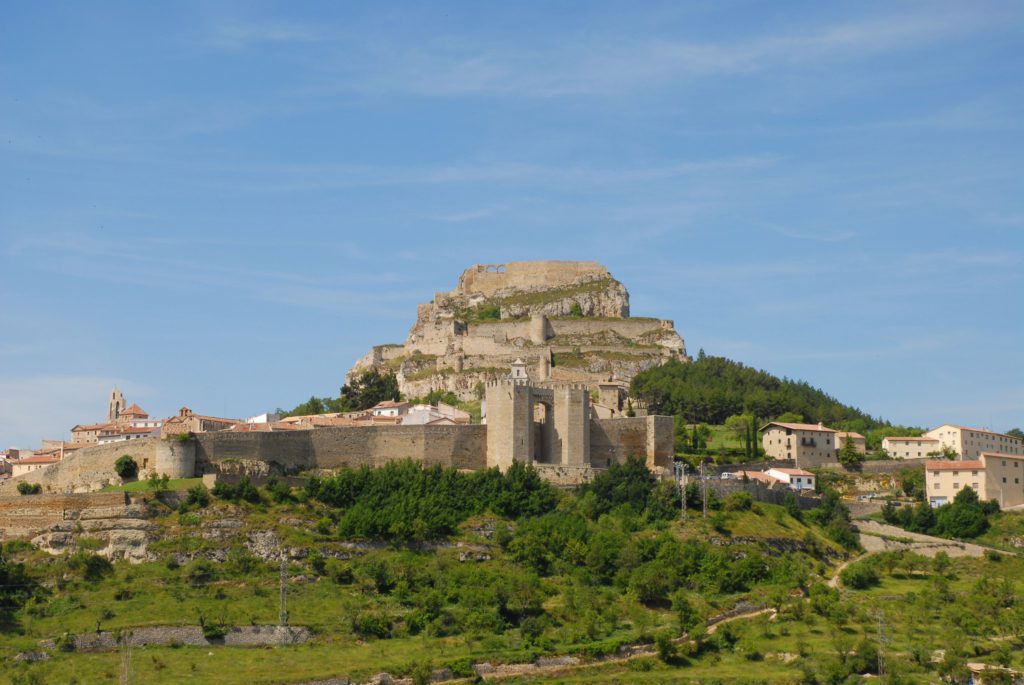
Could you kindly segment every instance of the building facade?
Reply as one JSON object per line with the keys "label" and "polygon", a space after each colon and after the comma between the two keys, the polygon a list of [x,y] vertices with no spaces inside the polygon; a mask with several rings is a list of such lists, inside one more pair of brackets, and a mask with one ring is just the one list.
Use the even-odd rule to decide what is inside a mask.
{"label": "building facade", "polygon": [[997,500],[1003,509],[1024,504],[1024,455],[982,452],[976,460],[931,460],[926,462],[925,469],[928,500],[934,508],[952,502],[958,492],[967,487],[973,488],[981,500]]}
{"label": "building facade", "polygon": [[798,468],[809,468],[836,461],[837,456],[836,431],[821,424],[810,424],[771,422],[761,428],[762,436],[762,446],[768,458],[793,461]]}
{"label": "building facade", "polygon": [[961,459],[978,459],[983,452],[1001,453],[1015,455],[1024,455],[1024,446],[1020,438],[987,430],[949,424],[944,424],[925,433],[923,437],[932,438],[938,440],[937,452],[948,446],[959,455]]}
{"label": "building facade", "polygon": [[922,436],[918,437],[908,436],[890,436],[883,438],[881,446],[892,459],[909,459],[926,458],[939,452],[941,448],[939,439]]}

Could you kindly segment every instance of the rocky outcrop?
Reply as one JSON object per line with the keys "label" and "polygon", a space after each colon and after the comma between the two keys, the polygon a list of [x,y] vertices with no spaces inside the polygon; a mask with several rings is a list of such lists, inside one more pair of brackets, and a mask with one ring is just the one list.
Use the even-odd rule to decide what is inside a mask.
{"label": "rocky outcrop", "polygon": [[639,372],[673,359],[688,360],[683,340],[674,329],[673,321],[630,317],[629,294],[624,285],[611,276],[607,268],[594,262],[540,261],[475,266],[463,272],[454,291],[436,294],[431,302],[419,305],[416,321],[403,345],[378,345],[353,366],[347,380],[368,369],[397,373],[401,391],[408,397],[423,396],[433,390],[449,390],[467,401],[479,393],[480,384],[506,376],[513,360],[525,360],[531,379],[595,383],[612,379],[626,384]]}

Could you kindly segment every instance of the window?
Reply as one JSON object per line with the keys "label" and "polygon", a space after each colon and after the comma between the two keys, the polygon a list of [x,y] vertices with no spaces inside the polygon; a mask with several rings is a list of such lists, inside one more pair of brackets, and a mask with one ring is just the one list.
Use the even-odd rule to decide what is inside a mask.
{"label": "window", "polygon": [[1015,484],[1019,484],[1019,478],[1015,478]]}
{"label": "window", "polygon": [[1002,477],[1002,483],[1007,483],[1007,479],[1006,477]]}
{"label": "window", "polygon": [[978,482],[974,482],[971,487],[975,490],[977,491],[979,489],[979,485]]}
{"label": "window", "polygon": [[940,484],[939,482],[935,482],[934,485],[934,489],[940,489]]}
{"label": "window", "polygon": [[954,482],[953,484],[953,488],[955,489],[959,489],[960,487],[959,483],[958,482]]}
{"label": "window", "polygon": [[978,471],[974,470],[976,471],[972,471],[972,476],[976,476],[978,475]]}
{"label": "window", "polygon": [[952,471],[952,476],[955,477],[958,475],[958,471]]}

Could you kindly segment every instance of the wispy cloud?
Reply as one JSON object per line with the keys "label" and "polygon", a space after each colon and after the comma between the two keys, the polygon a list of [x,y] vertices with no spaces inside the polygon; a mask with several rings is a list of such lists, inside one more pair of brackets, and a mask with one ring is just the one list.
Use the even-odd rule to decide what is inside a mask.
{"label": "wispy cloud", "polygon": [[787,226],[772,224],[767,225],[774,232],[780,235],[794,239],[817,242],[831,243],[848,241],[858,235],[855,231],[849,230],[811,229],[797,229]]}
{"label": "wispy cloud", "polygon": [[230,22],[213,24],[204,37],[206,46],[220,50],[239,50],[274,43],[286,44],[305,43],[314,43],[329,39],[332,34],[326,27],[290,22],[268,21],[266,22]]}
{"label": "wispy cloud", "polygon": [[399,44],[374,37],[362,42],[353,56],[351,40],[344,41],[346,50],[319,64],[329,77],[322,86],[340,89],[442,96],[480,94],[542,97],[615,94],[680,80],[754,73],[775,68],[807,67],[828,60],[858,59],[909,48],[999,23],[999,15],[956,8],[939,11],[923,5],[923,11],[886,14],[814,26],[796,26],[774,33],[763,33],[717,43],[600,33],[560,34],[529,46],[493,38],[485,42],[452,35],[419,39],[415,36]]}

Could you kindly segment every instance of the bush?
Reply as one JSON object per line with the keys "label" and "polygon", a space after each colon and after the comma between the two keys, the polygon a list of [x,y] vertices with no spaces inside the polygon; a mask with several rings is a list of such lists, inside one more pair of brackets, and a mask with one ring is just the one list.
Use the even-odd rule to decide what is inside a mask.
{"label": "bush", "polygon": [[204,508],[208,506],[210,502],[210,493],[203,483],[191,488],[187,492],[187,496],[184,502],[188,507],[194,505],[200,508]]}
{"label": "bush", "polygon": [[86,581],[95,582],[101,580],[105,577],[114,574],[113,566],[109,560],[96,554],[79,552],[69,558],[68,564],[70,568],[81,571],[83,577]]}
{"label": "bush", "polygon": [[874,563],[870,559],[852,564],[845,569],[840,574],[840,578],[844,586],[854,589],[863,590],[878,585],[880,581],[879,575]]}
{"label": "bush", "polygon": [[217,482],[211,492],[216,497],[237,502],[240,501],[246,501],[257,505],[261,500],[259,490],[253,486],[248,476],[243,476],[237,485],[233,485],[223,482]]}
{"label": "bush", "polygon": [[33,484],[23,481],[18,483],[17,490],[21,495],[29,495],[40,494],[42,489],[42,485],[37,483]]}
{"label": "bush", "polygon": [[193,588],[203,587],[216,578],[216,569],[210,561],[203,559],[198,559],[189,564],[185,572],[185,579]]}
{"label": "bush", "polygon": [[752,508],[753,500],[750,494],[746,492],[734,492],[725,497],[724,504],[724,508],[728,511],[748,511]]}
{"label": "bush", "polygon": [[390,619],[382,613],[374,611],[362,611],[354,617],[352,626],[353,632],[362,637],[367,638],[386,638],[390,637],[392,626]]}
{"label": "bush", "polygon": [[155,471],[148,476],[148,486],[154,490],[166,490],[169,484],[170,478],[167,474],[158,475]]}
{"label": "bush", "polygon": [[118,458],[115,462],[114,469],[118,476],[123,480],[127,480],[136,477],[138,473],[138,465],[134,458],[126,454]]}

